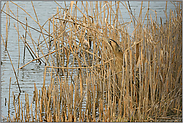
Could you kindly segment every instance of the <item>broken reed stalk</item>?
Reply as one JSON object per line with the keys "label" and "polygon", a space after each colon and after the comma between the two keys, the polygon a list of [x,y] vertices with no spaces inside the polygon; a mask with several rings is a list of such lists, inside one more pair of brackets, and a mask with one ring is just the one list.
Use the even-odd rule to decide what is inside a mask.
{"label": "broken reed stalk", "polygon": [[[26,24],[26,28],[23,27],[22,23],[20,23],[22,27],[24,28],[25,32],[28,33],[29,36],[30,36],[30,38],[31,38],[32,42],[36,42],[33,39],[31,35],[31,33],[28,33],[27,28],[28,25]],[[35,55],[34,51],[32,50],[32,48],[31,49],[27,42],[26,43],[24,43],[27,46],[27,44],[30,49],[36,58],[38,55]],[[20,36],[21,37],[19,33],[19,29],[18,29],[19,27],[16,28],[14,24],[14,26],[18,33],[18,36]],[[17,19],[19,18],[15,16],[15,14],[11,10],[10,11]],[[34,46],[34,50],[36,51],[34,43],[33,43],[33,46]],[[45,62],[42,60],[40,61],[38,58],[39,62],[41,63],[41,61],[43,62]],[[17,24],[19,21],[17,21]],[[17,12],[17,14],[19,13]],[[22,40],[24,42],[24,40]],[[40,48],[38,47],[38,49]],[[30,30],[29,31],[30,32]],[[10,16],[11,17],[11,16]],[[26,41],[26,40],[25,40]],[[37,44],[36,44],[37,45]],[[30,52],[30,51],[29,51]]]}
{"label": "broken reed stalk", "polygon": [[64,48],[59,48],[61,49],[58,49],[45,55],[32,60],[27,63],[21,67],[17,69],[21,69],[27,65],[34,61],[42,58],[50,55],[51,54],[52,54],[59,50],[63,49]]}
{"label": "broken reed stalk", "polygon": [[[17,32],[18,32],[18,36],[20,36],[23,42],[25,47],[26,47],[33,59],[34,59],[35,56],[37,58],[37,56],[34,52],[32,48],[30,46],[26,40],[26,39],[22,34],[22,38],[19,34],[18,28],[15,27],[15,24],[14,26]],[[23,62],[25,60],[25,56],[24,54],[23,57]],[[42,60],[38,59],[37,60],[41,63],[41,61]],[[25,54],[25,52],[23,53]],[[27,31],[26,30],[26,32],[27,32]]]}

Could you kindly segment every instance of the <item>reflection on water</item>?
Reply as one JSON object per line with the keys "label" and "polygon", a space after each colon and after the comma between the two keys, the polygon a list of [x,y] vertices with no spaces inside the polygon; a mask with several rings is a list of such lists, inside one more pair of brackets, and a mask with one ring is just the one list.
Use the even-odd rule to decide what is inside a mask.
{"label": "reflection on water", "polygon": [[[42,87],[44,70],[44,64],[39,65],[39,63],[33,62],[28,65],[22,69],[18,70],[18,57],[19,59],[18,48],[17,33],[14,28],[13,24],[17,21],[10,19],[11,23],[9,29],[8,46],[8,50],[10,54],[13,65],[16,71],[21,89],[23,93],[21,93],[20,100],[24,101],[25,95],[25,93],[28,93],[30,97],[32,97],[34,88],[34,82],[39,90]],[[4,50],[4,47],[2,43],[1,45],[1,58],[2,62],[1,67],[1,111],[3,116],[6,116],[8,111],[7,102],[9,94],[9,86],[10,76],[11,78],[11,97],[9,98],[13,99],[12,94],[13,91],[17,98],[19,92],[18,88],[14,74],[13,69],[7,54]],[[40,24],[42,24],[50,17],[54,14],[56,13],[56,8],[58,5],[54,2],[47,2],[33,1],[39,20]],[[163,20],[166,18],[164,13],[163,11],[165,6],[165,2],[151,2],[149,7],[153,10],[156,10],[158,16],[157,18],[161,17]],[[16,3],[22,7],[31,15],[35,18],[33,10],[30,4],[32,4],[29,2],[24,1],[20,2],[14,2]],[[19,10],[19,19],[23,22],[25,23],[25,17],[29,18],[28,19],[28,24],[38,29],[40,28],[33,26],[35,25],[37,26],[33,20],[29,17],[23,11]],[[66,76],[61,76],[59,77],[63,77],[72,76],[66,80],[69,82],[73,82],[74,78],[74,74],[79,76],[78,70],[74,69],[70,69],[72,70],[65,71]],[[141,2],[130,2],[131,7],[133,12],[134,12],[136,17],[138,17],[139,12],[141,4]],[[5,34],[6,26],[5,24],[6,20],[6,16],[5,14],[1,14],[1,28],[2,26],[1,33],[5,40],[5,38],[6,32]],[[123,18],[124,22],[129,22],[130,17],[126,9],[122,6],[121,6]],[[23,60],[23,50],[24,46],[22,41],[20,41],[20,62],[19,67],[23,66],[24,65]],[[32,58],[29,54],[27,50],[26,51],[25,63],[26,63],[32,60]],[[145,17],[145,13],[147,9],[148,3],[149,2],[144,2],[143,7],[143,14]],[[17,10],[16,6],[10,3],[10,7],[12,11],[16,14]],[[38,33],[33,31],[30,33],[32,33],[33,39],[38,39],[39,37]],[[174,9],[174,7],[169,1],[168,6],[168,8]],[[46,84],[49,84],[50,80],[50,79],[47,75],[46,80]],[[128,27],[130,33],[132,33],[133,29],[133,25],[132,27]],[[24,30],[20,30],[20,34],[25,34]],[[13,109],[13,104],[11,104],[9,109]],[[63,2],[57,2],[61,5],[63,5]],[[26,38],[30,41],[31,41],[30,37]],[[152,10],[150,13],[155,15]],[[71,2],[67,2],[68,6]],[[30,103],[33,99],[29,99]],[[46,30],[48,30],[48,27],[45,27]],[[2,7],[4,3],[2,2]],[[63,75],[65,74],[61,74],[59,75]],[[15,112],[11,112],[12,114]],[[90,64],[92,64],[91,61]]]}

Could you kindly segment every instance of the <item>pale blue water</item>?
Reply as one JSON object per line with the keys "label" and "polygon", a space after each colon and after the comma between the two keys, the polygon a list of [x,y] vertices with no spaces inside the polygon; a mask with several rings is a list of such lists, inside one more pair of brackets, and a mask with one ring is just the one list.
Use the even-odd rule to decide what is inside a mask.
{"label": "pale blue water", "polygon": [[[8,50],[17,73],[21,89],[23,92],[21,95],[21,99],[23,100],[25,96],[24,97],[25,92],[29,94],[32,97],[33,92],[34,88],[34,83],[36,83],[38,89],[40,89],[42,85],[43,81],[43,79],[44,65],[38,65],[38,63],[33,62],[19,71],[17,70],[18,66],[18,40],[17,33],[14,27],[17,23],[14,19],[10,19],[10,23],[8,41]],[[7,54],[4,50],[4,46],[1,40],[1,58],[2,62],[1,69],[1,111],[0,111],[2,116],[6,117],[8,113],[8,105],[5,106],[5,97],[8,101],[9,87],[9,83],[10,77],[12,77],[11,86],[11,96],[12,94],[12,90],[17,96],[19,92],[19,91],[17,86],[12,67]],[[56,13],[56,8],[58,7],[60,8],[55,2],[51,1],[45,1],[47,2],[39,1],[34,1],[34,7],[35,7],[40,24],[43,25],[45,21],[46,20]],[[150,9],[155,10],[156,10],[157,14],[158,22],[160,17],[162,18],[164,23],[166,17],[164,13],[165,5],[165,1],[162,2],[156,1],[154,2],[150,2]],[[19,5],[23,8],[36,20],[33,9],[30,1],[14,1],[15,3]],[[19,15],[18,19],[25,23],[25,17],[27,17],[29,25],[39,30],[39,28],[35,22],[24,12],[22,10],[18,9]],[[132,1],[134,2],[130,2],[130,4],[132,11],[136,18],[138,17],[140,9],[141,3],[142,2]],[[1,33],[4,39],[5,39],[6,31],[6,16],[3,12],[1,15]],[[122,13],[123,21],[121,20],[123,22],[129,22],[130,20],[129,14],[125,8],[122,4],[120,4],[120,8]],[[23,62],[23,43],[20,39],[20,47],[21,53],[20,66],[24,65]],[[39,37],[39,33],[35,31],[31,30],[31,34],[32,34],[34,40],[37,41]],[[17,8],[14,4],[10,2],[10,9],[15,13],[13,14],[17,15]],[[143,5],[143,16],[145,16],[145,12],[147,11],[148,2],[144,2]],[[29,54],[27,50],[26,49],[26,54],[25,63],[29,62],[32,58]],[[168,13],[170,9],[175,10],[175,9],[174,5],[169,2],[168,3]],[[128,28],[130,35],[133,31],[133,25],[132,25],[128,27]],[[20,29],[20,33],[21,35],[25,34],[24,29],[21,28],[21,25],[19,25]],[[65,7],[64,2],[62,1],[57,2],[63,7]],[[11,113],[13,113],[13,106],[11,103]],[[49,76],[46,81],[48,85],[49,83]],[[66,2],[67,6],[69,6],[71,2]],[[29,36],[28,35],[27,38],[30,42],[31,40]],[[153,15],[155,15],[153,11],[149,11]],[[3,6],[4,2],[1,2],[1,7]],[[48,30],[48,26],[45,27],[45,29]],[[78,11],[78,15],[80,15],[81,17],[81,15]],[[30,98],[30,103],[32,99],[33,98]],[[82,3],[78,2],[78,5]],[[126,3],[124,2],[122,1],[122,3]],[[4,7],[4,11],[6,10]],[[81,10],[83,10],[82,7]],[[95,1],[94,4],[95,6]],[[93,12],[95,11],[94,9]],[[12,95],[11,98],[12,100]]]}

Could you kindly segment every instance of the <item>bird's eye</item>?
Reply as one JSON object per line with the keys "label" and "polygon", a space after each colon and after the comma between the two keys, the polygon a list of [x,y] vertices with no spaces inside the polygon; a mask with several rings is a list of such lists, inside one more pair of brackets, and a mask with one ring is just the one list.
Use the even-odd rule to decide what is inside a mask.
{"label": "bird's eye", "polygon": [[118,49],[118,52],[122,52],[122,50],[120,49]]}

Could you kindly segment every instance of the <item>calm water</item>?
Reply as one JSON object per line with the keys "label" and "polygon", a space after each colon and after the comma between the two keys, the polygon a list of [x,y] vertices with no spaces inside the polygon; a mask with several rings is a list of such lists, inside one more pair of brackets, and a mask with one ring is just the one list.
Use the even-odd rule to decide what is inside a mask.
{"label": "calm water", "polygon": [[[10,18],[10,23],[8,41],[8,50],[17,73],[18,78],[21,89],[23,92],[21,95],[21,99],[24,104],[24,101],[25,93],[28,93],[30,98],[29,99],[31,103],[32,99],[32,96],[34,88],[34,83],[36,83],[38,89],[42,88],[43,79],[44,65],[39,65],[38,63],[34,62],[28,65],[22,69],[18,71],[17,69],[18,67],[18,40],[17,33],[14,27],[14,23],[18,23],[14,20]],[[11,85],[11,95],[13,91],[17,97],[19,92],[15,77],[14,78],[14,73],[10,62],[6,51],[4,51],[4,46],[1,40],[1,59],[2,63],[1,68],[1,111],[0,111],[2,116],[6,117],[8,113],[8,106],[4,99],[8,99],[9,89],[9,85],[10,77],[12,78]],[[56,8],[58,5],[54,2],[48,1],[50,2],[34,1],[34,6],[35,8],[41,25],[50,17],[56,13]],[[163,10],[165,9],[166,2],[159,2],[155,1],[157,2],[151,2],[150,5],[150,9],[155,10],[156,10],[158,17],[158,21],[160,16],[163,20],[164,23],[166,18]],[[24,1],[19,1],[14,2],[16,3],[26,10],[32,17],[36,19],[31,3],[32,2]],[[25,17],[27,17],[29,25],[38,29],[39,30],[36,23],[25,13],[21,10],[19,8],[19,20],[20,20],[25,23]],[[5,39],[6,31],[6,16],[3,12],[1,15],[1,34],[3,35],[3,39]],[[130,5],[134,14],[135,11],[135,16],[138,17],[139,12],[141,4],[141,2],[130,2]],[[130,18],[128,13],[126,9],[121,5],[120,7],[122,14],[124,22],[130,21]],[[20,50],[21,54],[20,59],[20,66],[24,66],[23,59],[23,43],[20,39]],[[17,15],[17,7],[13,4],[10,1],[10,9],[15,13],[13,14]],[[39,34],[31,29],[32,36],[35,41],[39,38]],[[26,51],[25,63],[29,62],[32,58],[29,54],[27,50]],[[144,2],[143,5],[143,15],[144,17],[146,11],[147,11],[148,2]],[[175,7],[169,1],[168,4],[168,12],[169,10],[170,9],[175,10]],[[60,1],[58,2],[61,6],[65,7],[64,2]],[[129,27],[129,33],[132,33],[133,29],[133,26]],[[24,30],[20,28],[20,33],[21,35],[25,34]],[[12,115],[14,113],[13,106],[11,103],[11,111]],[[49,77],[47,77],[46,85],[47,84],[49,84]],[[69,7],[70,2],[66,2],[66,3]],[[1,7],[3,6],[4,2],[1,2]],[[31,41],[30,37],[26,38]],[[48,30],[48,27],[45,27],[46,30]],[[151,14],[153,14],[154,16],[154,14],[151,10]],[[12,97],[11,96],[11,101],[12,101]]]}

